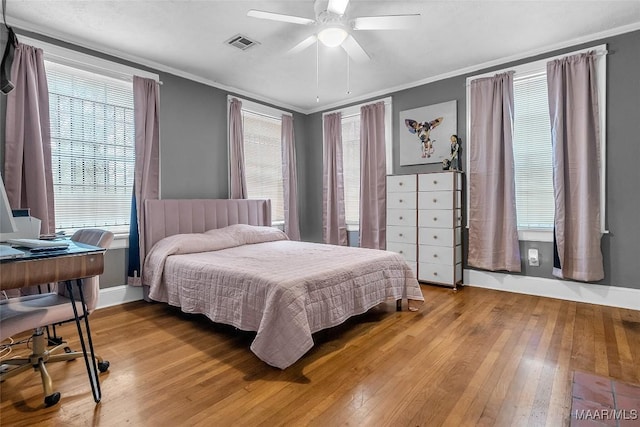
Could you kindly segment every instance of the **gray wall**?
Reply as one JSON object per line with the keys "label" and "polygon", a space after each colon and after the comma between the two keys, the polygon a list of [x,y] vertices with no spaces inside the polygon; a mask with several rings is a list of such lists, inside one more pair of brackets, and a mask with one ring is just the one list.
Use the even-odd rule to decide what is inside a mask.
{"label": "gray wall", "polygon": [[[141,69],[157,73],[163,83],[160,92],[160,146],[161,166],[160,181],[162,198],[228,198],[227,123],[227,92],[207,85],[89,50],[33,33],[15,29],[18,36],[23,35]],[[109,251],[105,260],[105,272],[101,277],[101,288],[126,284],[127,249],[115,249]],[[307,140],[305,132],[308,116],[293,112],[294,119],[297,151],[303,152]],[[4,131],[6,96],[0,95],[0,157],[4,151],[5,140]],[[304,189],[307,182],[303,172],[307,161],[299,155],[299,188]],[[6,39],[6,33],[2,32],[2,40]],[[306,204],[300,203],[301,211]],[[3,156],[0,163],[4,169]],[[4,51],[4,41],[0,47]]]}
{"label": "gray wall", "polygon": [[228,193],[227,184],[226,112],[227,94],[218,89],[168,74],[161,74],[163,84],[160,90],[160,123],[161,193],[163,198],[226,198]]}
{"label": "gray wall", "polygon": [[[640,208],[640,169],[637,165],[637,160],[640,156],[640,77],[640,30],[630,33],[584,44],[492,68],[450,78],[402,91],[391,93],[393,105],[393,138],[394,174],[422,173],[442,170],[439,164],[413,166],[399,166],[399,112],[418,107],[457,99],[458,121],[458,135],[463,138],[462,147],[466,151],[466,77],[475,75],[604,43],[608,43],[607,86],[607,226],[610,233],[602,237],[602,248],[604,257],[605,277],[600,284],[640,289],[640,276],[637,272],[640,248],[640,228],[637,224]],[[322,199],[322,149],[321,112],[310,116],[309,128],[310,138],[305,157],[318,159],[316,166],[307,165],[307,181],[305,198],[308,211],[321,213]],[[528,248],[536,248],[540,250],[541,267],[530,267],[523,261],[523,275],[552,278],[552,243],[536,242],[521,242],[521,254],[526,255]],[[304,238],[320,240],[322,221],[320,215],[310,215],[303,218]],[[465,157],[463,152],[463,170],[466,170]]]}
{"label": "gray wall", "polygon": [[[162,198],[228,198],[227,107],[227,98],[228,92],[167,73],[159,73],[163,84],[160,91],[161,187]],[[306,140],[304,133],[308,116],[293,112],[297,150],[301,150]],[[304,175],[299,173],[298,186],[304,185]],[[230,94],[246,99],[245,95]]]}
{"label": "gray wall", "polygon": [[[517,62],[522,63],[602,43],[608,43],[607,124],[607,210],[609,234],[603,237],[602,245],[605,262],[605,278],[602,284],[640,289],[637,271],[640,231],[636,223],[640,205],[640,170],[635,164],[640,155],[640,121],[638,117],[640,106],[640,31],[626,34],[542,55]],[[163,83],[160,96],[161,144],[161,194],[163,198],[227,197],[226,92],[170,74],[158,72]],[[322,241],[322,127],[321,112],[306,116],[294,112],[297,156],[301,233],[304,240]],[[393,127],[394,173],[400,174],[440,171],[440,164],[399,167],[399,111],[456,99],[458,111],[458,133],[463,139],[465,150],[466,121],[465,74],[390,94],[393,98]],[[524,255],[528,247],[540,249],[541,267],[529,267],[523,264],[523,274],[530,276],[551,277],[551,243],[521,242],[521,250]],[[107,259],[109,280],[106,286],[124,283],[126,250],[118,250]],[[73,46],[35,34],[17,31],[29,36],[143,69],[148,68]],[[4,96],[0,96],[0,157],[4,149]],[[4,49],[5,32],[1,32],[0,47]],[[505,68],[513,63],[502,65],[494,69]],[[472,73],[477,74],[493,70],[487,69]]]}
{"label": "gray wall", "polygon": [[303,200],[301,207],[300,222],[301,236],[303,240],[317,242],[322,242],[322,181],[323,159],[322,134],[322,121],[320,112],[307,117],[307,143],[297,152],[299,171],[304,171],[305,180],[304,185],[298,191],[303,195],[300,200]]}

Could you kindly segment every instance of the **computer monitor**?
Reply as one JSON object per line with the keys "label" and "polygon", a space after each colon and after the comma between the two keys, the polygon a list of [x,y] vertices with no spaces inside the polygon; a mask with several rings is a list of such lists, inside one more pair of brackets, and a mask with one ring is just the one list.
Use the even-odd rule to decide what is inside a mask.
{"label": "computer monitor", "polygon": [[13,215],[11,207],[9,203],[4,184],[3,180],[0,174],[0,234],[10,233],[14,233],[18,231],[16,225]]}

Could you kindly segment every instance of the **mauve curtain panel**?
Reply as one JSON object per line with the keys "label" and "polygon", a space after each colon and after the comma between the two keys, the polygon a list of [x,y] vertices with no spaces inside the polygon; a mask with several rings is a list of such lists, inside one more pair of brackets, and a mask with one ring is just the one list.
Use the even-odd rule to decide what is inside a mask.
{"label": "mauve curtain panel", "polygon": [[360,246],[365,248],[380,249],[386,249],[386,158],[385,135],[385,109],[384,102],[379,102],[361,107],[360,148]]}
{"label": "mauve curtain panel", "polygon": [[[145,247],[145,216],[144,208],[146,199],[159,199],[159,99],[158,82],[152,79],[133,76],[134,107],[135,147],[134,192],[137,222],[139,257],[139,268],[137,272],[141,272],[148,248]],[[128,283],[134,285],[141,285],[140,277],[129,276]]]}
{"label": "mauve curtain panel", "polygon": [[322,216],[323,220],[323,241],[330,244],[347,245],[347,235],[345,214],[344,197],[343,158],[341,130],[341,113],[332,113],[324,116],[323,121],[323,208]]}
{"label": "mauve curtain panel", "polygon": [[469,177],[469,240],[468,265],[491,271],[504,270],[512,272],[521,272],[521,265],[516,216],[514,165],[512,142],[514,105],[513,90],[513,71],[492,77],[478,79],[471,82],[471,131]]}
{"label": "mauve curtain panel", "polygon": [[282,161],[283,181],[284,187],[283,191],[285,223],[284,230],[288,237],[292,240],[300,240],[299,221],[297,198],[297,177],[296,158],[293,119],[292,115],[282,114],[281,136],[282,142]]}
{"label": "mauve curtain panel", "polygon": [[555,210],[555,245],[557,249],[556,258],[560,264],[554,266],[553,274],[558,277],[583,281],[597,281],[604,278],[603,259],[601,250],[600,199],[600,137],[598,103],[595,67],[595,53],[589,52],[552,61],[547,64],[548,89],[553,151]]}
{"label": "mauve curtain panel", "polygon": [[19,43],[15,51],[11,74],[15,88],[7,95],[7,103],[5,137],[5,157],[4,161],[5,185],[9,202],[12,208],[29,208],[32,216],[41,219],[41,233],[55,233],[55,223],[53,181],[51,159],[51,142],[48,88],[42,49],[37,48]]}
{"label": "mauve curtain panel", "polygon": [[247,194],[246,179],[244,170],[245,166],[244,157],[244,143],[242,117],[242,102],[236,98],[232,98],[230,102],[229,111],[229,149],[230,199],[243,199],[247,198]]}

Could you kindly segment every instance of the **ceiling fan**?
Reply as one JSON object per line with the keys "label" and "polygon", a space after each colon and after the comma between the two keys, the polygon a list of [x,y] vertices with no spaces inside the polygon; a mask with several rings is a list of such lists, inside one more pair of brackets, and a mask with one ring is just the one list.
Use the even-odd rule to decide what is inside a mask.
{"label": "ceiling fan", "polygon": [[367,62],[370,58],[367,53],[351,34],[351,30],[390,30],[410,28],[419,23],[420,14],[368,16],[349,18],[345,14],[350,0],[316,0],[314,4],[316,20],[303,17],[257,10],[249,10],[247,16],[256,18],[290,23],[302,25],[314,25],[318,28],[315,33],[304,39],[288,51],[292,53],[297,53],[314,44],[318,40],[327,46],[332,47],[342,46],[352,60],[359,62]]}

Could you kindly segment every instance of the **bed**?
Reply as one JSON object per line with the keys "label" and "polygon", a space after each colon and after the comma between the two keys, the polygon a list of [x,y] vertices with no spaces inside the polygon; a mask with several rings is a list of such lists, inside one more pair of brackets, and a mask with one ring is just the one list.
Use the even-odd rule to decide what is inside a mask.
{"label": "bed", "polygon": [[283,370],[297,361],[313,346],[313,333],[341,324],[350,317],[360,314],[385,301],[406,299],[408,310],[416,310],[424,299],[413,272],[400,256],[392,252],[305,242],[290,241],[282,231],[271,227],[271,209],[269,200],[147,200],[145,206],[146,217],[145,244],[148,252],[143,269],[143,284],[148,287],[149,299],[177,306],[185,313],[203,314],[214,322],[231,325],[241,330],[257,332],[250,349],[263,361]]}

